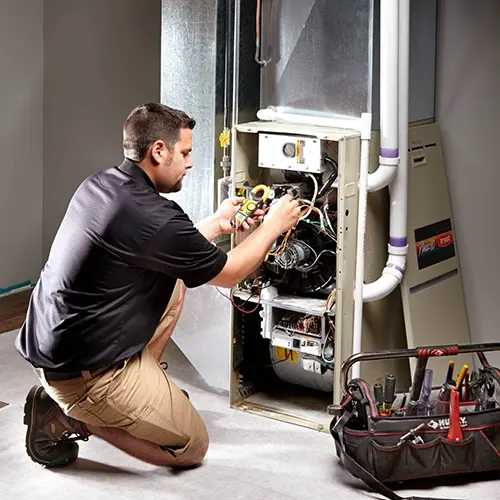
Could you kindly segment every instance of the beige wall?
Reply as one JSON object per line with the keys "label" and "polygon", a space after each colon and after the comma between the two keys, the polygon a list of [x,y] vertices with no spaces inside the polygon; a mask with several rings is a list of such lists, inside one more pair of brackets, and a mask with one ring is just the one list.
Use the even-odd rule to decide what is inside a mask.
{"label": "beige wall", "polygon": [[43,88],[43,0],[0,0],[0,227],[0,291],[18,283],[37,279],[41,264],[42,216],[42,177],[43,161],[42,138]]}
{"label": "beige wall", "polygon": [[161,0],[88,0],[79,2],[64,0],[44,0],[45,69],[44,114],[43,255],[45,259],[71,196],[81,181],[93,172],[121,163],[122,159],[121,140],[121,128],[124,120],[133,107],[146,101],[158,101],[160,94]]}
{"label": "beige wall", "polygon": [[[500,315],[499,294],[500,270],[498,257],[500,248],[499,216],[500,210],[500,156],[498,147],[500,135],[500,72],[498,63],[500,51],[500,31],[497,26],[500,15],[500,2],[496,0],[482,0],[476,3],[465,0],[440,0],[438,35],[437,81],[437,118],[440,124],[458,243],[469,324],[473,342],[500,341]],[[491,358],[500,366],[500,353]]]}

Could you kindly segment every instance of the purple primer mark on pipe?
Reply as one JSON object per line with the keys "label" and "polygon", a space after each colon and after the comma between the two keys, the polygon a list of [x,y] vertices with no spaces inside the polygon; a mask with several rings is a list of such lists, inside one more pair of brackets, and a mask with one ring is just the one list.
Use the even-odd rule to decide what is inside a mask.
{"label": "purple primer mark on pipe", "polygon": [[381,148],[380,151],[380,156],[384,158],[397,158],[399,155],[399,149],[383,148]]}
{"label": "purple primer mark on pipe", "polygon": [[394,237],[390,237],[390,241],[389,242],[391,246],[395,247],[399,247],[399,248],[408,246],[407,245],[407,238],[405,237],[398,237],[400,238]]}
{"label": "purple primer mark on pipe", "polygon": [[386,267],[390,267],[395,269],[401,273],[401,274],[405,274],[404,273],[403,269],[398,266],[395,264],[390,263],[386,265],[388,266]]}

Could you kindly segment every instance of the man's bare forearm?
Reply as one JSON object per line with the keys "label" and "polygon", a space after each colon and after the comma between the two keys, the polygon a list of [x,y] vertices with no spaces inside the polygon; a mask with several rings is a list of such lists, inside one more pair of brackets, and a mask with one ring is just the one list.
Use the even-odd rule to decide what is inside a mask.
{"label": "man's bare forearm", "polygon": [[235,261],[235,268],[239,270],[240,277],[239,281],[248,275],[261,265],[265,258],[267,253],[280,234],[273,227],[263,224],[241,243],[228,253],[230,259]]}
{"label": "man's bare forearm", "polygon": [[207,240],[211,242],[218,237],[221,233],[220,223],[220,219],[218,215],[213,214],[199,222],[196,226],[198,230]]}
{"label": "man's bare forearm", "polygon": [[214,279],[210,283],[214,285],[230,288],[237,284],[261,265],[265,258],[267,253],[275,241],[281,233],[275,228],[268,224],[264,223],[258,228],[241,243],[228,253],[228,260],[226,266],[219,276]]}

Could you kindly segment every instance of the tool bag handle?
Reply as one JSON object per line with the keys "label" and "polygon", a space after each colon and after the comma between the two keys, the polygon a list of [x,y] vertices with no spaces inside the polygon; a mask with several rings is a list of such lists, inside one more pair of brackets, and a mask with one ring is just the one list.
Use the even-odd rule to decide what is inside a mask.
{"label": "tool bag handle", "polygon": [[350,369],[355,363],[363,361],[371,361],[387,359],[422,358],[456,356],[460,354],[471,353],[477,353],[479,358],[485,369],[489,372],[500,382],[500,370],[492,367],[487,361],[484,352],[500,350],[500,343],[497,342],[493,343],[461,344],[419,347],[411,349],[395,350],[389,350],[376,352],[355,354],[349,357],[342,365],[341,371],[342,391],[344,396],[348,395],[348,380]]}

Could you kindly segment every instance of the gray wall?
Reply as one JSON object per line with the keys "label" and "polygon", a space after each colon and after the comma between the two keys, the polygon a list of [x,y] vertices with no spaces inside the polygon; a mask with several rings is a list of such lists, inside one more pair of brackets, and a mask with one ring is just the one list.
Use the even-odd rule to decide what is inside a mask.
{"label": "gray wall", "polygon": [[43,47],[42,0],[0,0],[0,227],[0,289],[38,277],[41,261],[42,219],[42,139]]}
{"label": "gray wall", "polygon": [[62,0],[44,0],[45,62],[44,121],[44,171],[43,190],[44,202],[43,225],[43,254],[45,258],[72,194],[82,180],[94,172],[122,162],[121,128],[126,117],[133,107],[147,101],[158,101],[160,94],[160,58],[161,0],[88,0],[81,2]]}
{"label": "gray wall", "polygon": [[[469,323],[473,341],[500,341],[500,305],[498,259],[500,244],[499,220],[500,206],[499,186],[500,182],[500,159],[498,146],[500,139],[500,101],[499,97],[500,81],[499,57],[500,53],[500,31],[497,26],[500,15],[500,2],[496,0],[482,0],[476,3],[465,0],[441,0],[439,16],[437,78],[437,117],[441,127],[444,151],[457,236]],[[491,358],[500,366],[500,355]]]}

